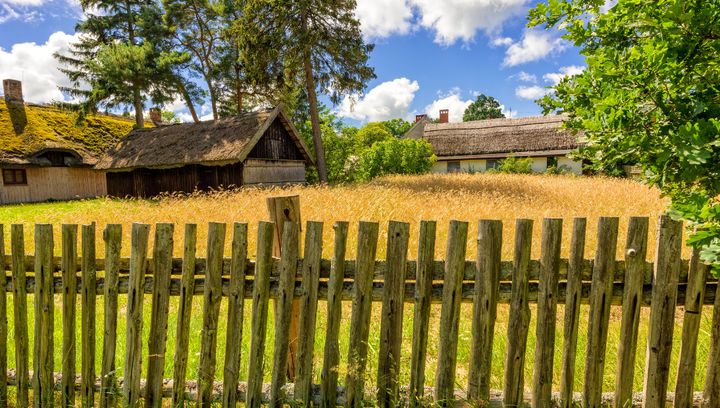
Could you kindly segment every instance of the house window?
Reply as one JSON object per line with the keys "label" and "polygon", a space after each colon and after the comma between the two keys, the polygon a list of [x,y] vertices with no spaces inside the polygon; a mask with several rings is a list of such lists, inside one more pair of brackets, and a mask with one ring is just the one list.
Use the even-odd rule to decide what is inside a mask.
{"label": "house window", "polygon": [[495,159],[487,159],[486,162],[486,170],[497,169],[499,166],[499,160]]}
{"label": "house window", "polygon": [[558,157],[547,157],[547,168],[551,168],[552,167],[557,168],[558,164]]}
{"label": "house window", "polygon": [[27,185],[27,179],[26,170],[22,169],[3,169],[2,172],[4,185]]}
{"label": "house window", "polygon": [[456,173],[461,172],[461,166],[460,161],[448,161],[447,164],[447,172],[450,173]]}

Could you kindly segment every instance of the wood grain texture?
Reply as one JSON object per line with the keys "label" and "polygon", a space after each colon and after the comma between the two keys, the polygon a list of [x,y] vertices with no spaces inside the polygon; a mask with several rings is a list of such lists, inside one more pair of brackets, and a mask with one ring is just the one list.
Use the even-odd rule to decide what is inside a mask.
{"label": "wood grain texture", "polygon": [[7,382],[7,340],[8,336],[7,313],[7,277],[5,263],[5,232],[4,225],[0,223],[0,407],[5,407],[8,405]]}
{"label": "wood grain texture", "polygon": [[705,381],[705,387],[703,397],[704,407],[720,407],[720,284],[718,284],[715,294],[715,299],[713,308],[712,327],[710,346]]}
{"label": "wood grain texture", "polygon": [[80,392],[82,407],[95,407],[95,384],[96,380],[95,369],[96,326],[95,322],[96,316],[97,284],[96,267],[96,227],[94,223],[82,226],[81,296],[81,374],[82,380]]}
{"label": "wood grain texture", "polygon": [[176,332],[176,341],[174,357],[173,376],[172,407],[183,407],[185,400],[185,382],[187,371],[190,321],[192,316],[192,306],[195,289],[195,281],[194,277],[196,258],[197,224],[186,224],[184,234],[184,248],[183,252],[181,286],[179,296]]}
{"label": "wood grain texture", "polygon": [[33,369],[33,406],[38,407],[54,407],[54,307],[53,284],[53,269],[52,265],[54,246],[52,224],[35,224],[35,273],[37,288],[35,295],[35,320]]}
{"label": "wood grain texture", "polygon": [[122,226],[118,224],[111,224],[106,226],[104,233],[105,249],[105,263],[103,292],[104,296],[104,317],[103,350],[101,368],[100,404],[102,408],[115,406],[116,396],[119,392],[116,380],[116,368],[115,361],[116,355],[118,307],[119,265],[122,242]]}
{"label": "wood grain texture", "polygon": [[62,351],[61,407],[75,407],[76,353],[76,320],[75,311],[77,307],[77,287],[78,255],[77,250],[78,226],[71,224],[62,225],[62,281],[63,285],[62,300],[62,322],[63,328]]}
{"label": "wood grain texture", "polygon": [[20,224],[12,224],[11,229],[11,258],[14,318],[13,323],[15,346],[17,388],[16,395],[18,407],[29,407],[29,350],[28,327],[26,277],[24,235],[24,227]]}

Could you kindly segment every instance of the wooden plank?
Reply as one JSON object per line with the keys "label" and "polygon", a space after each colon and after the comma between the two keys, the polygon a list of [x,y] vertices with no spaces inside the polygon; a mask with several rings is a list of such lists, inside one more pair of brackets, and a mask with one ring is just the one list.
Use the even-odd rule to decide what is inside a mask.
{"label": "wooden plank", "polygon": [[438,351],[438,360],[435,381],[435,404],[442,406],[452,406],[454,402],[454,392],[457,357],[457,348],[463,272],[467,239],[468,223],[452,220],[449,227],[446,252],[445,273],[446,278],[443,290],[443,297],[440,320]]}
{"label": "wooden plank", "polygon": [[380,342],[378,355],[377,396],[377,407],[394,407],[399,405],[399,378],[402,337],[404,300],[404,278],[406,274],[408,245],[410,224],[402,222],[390,221],[388,229],[387,251],[386,249],[388,269],[384,281],[384,286],[381,315]]}
{"label": "wooden plank", "polygon": [[338,374],[340,359],[339,338],[342,310],[342,299],[343,281],[349,224],[344,221],[339,221],[334,224],[334,250],[331,265],[330,279],[328,284],[327,307],[327,317],[323,365],[320,390],[321,400],[320,404],[321,408],[331,408],[337,405]]}
{"label": "wooden plank", "polygon": [[271,259],[274,236],[273,235],[274,223],[261,221],[258,228],[256,275],[254,281],[251,332],[251,343],[248,367],[249,368],[246,398],[246,406],[252,408],[260,407],[262,402],[262,384],[264,369],[264,353],[266,337],[266,330],[269,300],[269,293],[271,266]]}
{"label": "wooden plank", "polygon": [[5,244],[4,225],[0,223],[0,407],[5,407],[8,405],[7,386],[7,340],[8,336],[7,315],[7,276],[5,266]]}
{"label": "wooden plank", "polygon": [[299,253],[299,235],[297,222],[285,221],[284,226],[281,254],[278,293],[275,303],[275,337],[271,383],[270,406],[281,408],[285,397],[282,389],[286,382],[287,375],[289,331],[292,318],[292,308],[294,299],[295,283]]}
{"label": "wooden plank", "polygon": [[96,311],[97,282],[95,264],[96,259],[95,224],[82,225],[81,297],[81,379],[81,401],[83,407],[91,407],[95,405],[94,398],[96,377],[95,372],[95,334],[96,327],[95,323]]}
{"label": "wooden plank", "polygon": [[233,233],[231,262],[231,271],[228,296],[228,315],[226,335],[226,345],[224,369],[222,407],[235,407],[239,399],[237,391],[241,359],[243,322],[245,283],[245,272],[247,260],[248,224],[235,223],[233,227]]}
{"label": "wooden plank", "polygon": [[718,284],[716,289],[713,310],[711,337],[705,381],[705,387],[703,397],[704,407],[716,407],[720,406],[720,284]]}
{"label": "wooden plank", "polygon": [[582,266],[584,259],[584,255],[586,231],[586,218],[575,218],[573,222],[567,278],[565,305],[563,348],[560,391],[560,408],[572,408],[574,394],[575,368],[580,308],[582,292]]}
{"label": "wooden plank", "polygon": [[140,386],[141,374],[143,311],[144,296],[143,287],[147,265],[147,258],[149,231],[149,225],[134,223],[132,227],[131,240],[130,272],[129,279],[126,321],[126,352],[124,368],[123,395],[124,405],[130,407],[136,407],[140,405]]}
{"label": "wooden plank", "polygon": [[301,290],[297,302],[299,306],[299,315],[297,320],[298,332],[302,332],[302,336],[297,338],[297,356],[294,388],[295,398],[304,406],[311,406],[312,378],[313,369],[312,369],[318,294],[319,272],[322,255],[322,240],[323,226],[322,222],[309,221],[306,226],[306,232],[303,257]]}
{"label": "wooden plank", "polygon": [[13,291],[13,298],[14,316],[13,323],[15,347],[17,385],[16,398],[18,407],[29,407],[29,350],[27,304],[26,280],[26,272],[24,258],[24,228],[22,224],[12,224],[11,229],[11,260]]}
{"label": "wooden plank", "polygon": [[675,318],[675,312],[678,284],[678,278],[681,267],[682,235],[682,223],[673,220],[668,216],[661,216],[659,221],[656,257],[649,322],[649,328],[644,387],[644,404],[645,408],[664,407],[667,393]]}
{"label": "wooden plank", "polygon": [[160,223],[156,225],[153,254],[154,272],[153,292],[152,296],[150,330],[148,341],[148,364],[147,379],[145,389],[145,407],[151,407],[160,408],[162,404],[162,395],[163,375],[165,363],[166,346],[168,325],[170,272],[172,264],[174,225],[169,223]]}
{"label": "wooden plank", "polygon": [[62,225],[62,280],[63,284],[62,303],[63,325],[61,403],[62,407],[75,407],[76,353],[76,321],[75,312],[77,305],[77,272],[78,268],[77,239],[78,229],[77,225]]}
{"label": "wooden plank", "polygon": [[472,335],[468,387],[468,399],[478,404],[489,402],[492,353],[496,315],[502,242],[502,222],[497,220],[480,220],[478,227],[477,254],[477,270],[475,278],[472,325]]}
{"label": "wooden plank", "polygon": [[532,405],[538,407],[551,405],[554,353],[555,355],[555,334],[557,315],[558,281],[560,253],[562,238],[562,219],[551,219],[547,218],[543,220],[540,264],[541,264],[537,310],[536,343],[534,358],[534,368],[532,392]]}
{"label": "wooden plank", "polygon": [[683,328],[675,394],[674,406],[678,408],[692,406],[693,402],[694,386],[696,363],[697,342],[701,321],[701,317],[704,300],[706,282],[709,268],[700,260],[699,250],[694,248],[689,269],[688,287],[684,309]]}
{"label": "wooden plank", "polygon": [[100,404],[102,408],[115,406],[116,396],[118,392],[118,387],[116,381],[116,367],[115,362],[116,354],[117,332],[118,298],[119,266],[122,242],[122,226],[118,224],[108,224],[104,232],[105,249],[104,288],[104,317],[103,350],[101,368]]}
{"label": "wooden plank", "polygon": [[643,291],[644,270],[646,259],[649,220],[645,217],[632,217],[629,222],[625,253],[626,270],[625,275],[620,338],[624,340],[618,345],[618,361],[615,387],[615,407],[624,407],[632,403],[635,362],[638,338],[638,331],[640,320],[641,298]]}
{"label": "wooden plank", "polygon": [[172,407],[183,407],[185,399],[185,382],[187,370],[189,338],[190,334],[189,332],[192,313],[192,305],[193,295],[195,291],[195,281],[194,277],[196,260],[197,224],[186,224],[184,234],[184,249],[183,253],[181,287],[178,311],[176,333],[176,342],[174,358],[172,400]]}
{"label": "wooden plank", "polygon": [[35,407],[52,407],[54,403],[54,354],[53,350],[54,344],[54,307],[53,284],[53,269],[52,265],[54,246],[52,224],[35,224],[35,276],[36,280],[35,307],[34,355],[33,360],[34,369],[33,374],[33,402]]}
{"label": "wooden plank", "polygon": [[425,370],[427,351],[428,330],[432,297],[432,286],[435,257],[436,221],[421,221],[420,226],[417,261],[417,269],[416,273],[417,283],[414,294],[414,308],[413,331],[411,355],[409,400],[412,407],[421,405],[424,398]]}
{"label": "wooden plank", "polygon": [[208,227],[207,256],[207,265],[205,279],[203,310],[203,324],[200,336],[201,337],[200,360],[198,371],[198,407],[210,407],[212,403],[213,384],[216,367],[216,348],[219,317],[222,292],[222,279],[221,275],[224,245],[226,234],[226,224],[211,222]]}
{"label": "wooden plank", "polygon": [[372,296],[372,283],[374,275],[379,227],[377,223],[360,221],[359,228],[357,250],[356,277],[353,283],[353,292],[348,359],[348,364],[346,380],[345,401],[346,407],[362,407],[364,399],[364,387],[371,306]]}
{"label": "wooden plank", "polygon": [[601,400],[605,355],[611,304],[614,261],[616,250],[619,219],[612,217],[600,217],[598,225],[598,232],[597,239],[598,245],[595,258],[590,299],[590,309],[588,327],[583,397],[585,406],[600,407]]}
{"label": "wooden plank", "polygon": [[514,265],[512,279],[512,289],[507,337],[504,390],[503,402],[505,406],[520,407],[524,405],[523,393],[524,389],[524,370],[526,346],[530,320],[530,312],[527,299],[528,295],[528,268],[532,243],[532,237],[533,221],[526,219],[518,219],[516,223],[514,257]]}

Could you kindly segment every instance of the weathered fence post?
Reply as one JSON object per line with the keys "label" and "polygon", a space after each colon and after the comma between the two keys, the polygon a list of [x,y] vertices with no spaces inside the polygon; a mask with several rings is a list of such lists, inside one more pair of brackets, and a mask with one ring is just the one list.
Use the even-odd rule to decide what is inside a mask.
{"label": "weathered fence post", "polygon": [[[269,221],[273,223],[275,227],[274,234],[272,257],[281,258],[283,228],[286,221],[295,222],[298,226],[298,231],[302,231],[301,222],[301,215],[300,198],[296,195],[291,196],[286,196],[268,197],[267,202]],[[300,312],[298,300],[294,300],[292,307],[292,318],[290,322],[288,341],[287,377],[290,381],[294,381],[296,370],[295,365],[297,361],[297,357],[298,321]]]}
{"label": "weathered fence post", "polygon": [[62,371],[62,387],[61,403],[64,408],[75,406],[76,349],[76,327],[75,316],[77,293],[77,225],[62,225],[62,260],[63,304],[62,308],[63,312]]}
{"label": "weathered fence post", "polygon": [[644,387],[644,407],[648,408],[661,407],[665,406],[675,321],[675,313],[679,276],[681,264],[682,234],[682,222],[674,221],[667,215],[659,217],[658,236],[650,315]]}
{"label": "weathered fence post", "polygon": [[474,290],[472,328],[472,342],[470,358],[468,389],[468,400],[479,403],[487,403],[489,399],[492,355],[497,305],[497,300],[501,262],[502,234],[502,222],[498,220],[480,220],[478,227],[477,252],[476,270]]}
{"label": "weathered fence post", "polygon": [[14,318],[13,322],[15,346],[17,391],[17,407],[27,407],[29,403],[29,351],[27,305],[26,272],[25,262],[24,229],[23,224],[12,224],[11,229],[11,248]]}
{"label": "weathered fence post", "polygon": [[597,247],[592,277],[592,282],[590,298],[590,308],[586,354],[585,375],[583,398],[584,406],[593,407],[599,407],[601,404],[606,342],[608,331],[612,293],[619,219],[612,217],[601,217],[598,224]]}
{"label": "weathered fence post", "polygon": [[122,242],[122,226],[117,224],[106,225],[104,233],[105,249],[104,304],[104,324],[103,347],[101,373],[100,408],[113,407],[115,404],[117,387],[115,370],[115,364],[117,333],[118,296],[120,257]]}
{"label": "weathered fence post", "polygon": [[388,228],[388,235],[386,257],[386,268],[382,304],[377,383],[378,391],[376,404],[380,407],[394,407],[399,405],[399,389],[400,353],[402,341],[402,330],[405,286],[405,280],[407,269],[407,256],[410,225],[406,223],[390,221]]}
{"label": "weathered fence post", "polygon": [[529,263],[531,254],[533,221],[526,219],[518,219],[516,223],[514,256],[512,278],[512,288],[507,336],[507,346],[505,368],[505,376],[503,402],[504,406],[519,407],[524,406],[524,371],[525,357],[530,318],[530,312],[528,302]]}
{"label": "weathered fence post", "polygon": [[441,406],[452,406],[454,402],[454,394],[460,309],[462,296],[462,284],[464,276],[468,223],[454,220],[450,222],[445,263],[445,270],[439,334],[438,359],[435,381],[435,402]]}
{"label": "weathered fence post", "polygon": [[573,223],[567,276],[563,338],[563,355],[561,373],[560,396],[560,408],[571,408],[573,404],[573,397],[579,318],[582,290],[582,274],[584,262],[584,253],[587,222],[585,218],[575,218]]}
{"label": "weathered fence post", "polygon": [[81,294],[81,331],[82,335],[81,344],[81,398],[83,407],[94,407],[95,383],[96,379],[95,372],[95,347],[96,329],[95,320],[97,288],[96,275],[96,234],[95,223],[82,226],[82,239]]}
{"label": "weathered fence post", "polygon": [[420,226],[416,272],[416,282],[414,304],[414,311],[410,377],[410,403],[413,407],[421,405],[424,397],[425,373],[428,333],[432,292],[433,273],[435,268],[435,259],[436,221],[421,221]]}
{"label": "weathered fence post", "polygon": [[182,265],[181,288],[178,309],[173,377],[172,404],[173,407],[184,407],[185,382],[187,370],[190,321],[192,313],[192,302],[194,295],[195,281],[197,229],[197,224],[186,224],[184,234],[184,247]]}
{"label": "weathered fence post", "polygon": [[705,387],[703,397],[704,403],[706,407],[716,407],[720,406],[720,281],[716,281],[717,283],[714,302],[711,334],[710,349],[705,380]]}
{"label": "weathered fence post", "polygon": [[54,323],[53,259],[54,247],[52,224],[36,224],[35,229],[35,318],[33,392],[35,407],[52,407],[54,403],[54,337],[53,333]]}
{"label": "weathered fence post", "polygon": [[618,359],[614,406],[618,408],[623,408],[632,403],[635,362],[640,314],[646,266],[646,258],[648,234],[648,218],[632,217],[629,222],[625,252],[625,270],[620,340],[618,350]]}
{"label": "weathered fence post", "polygon": [[7,393],[7,339],[8,335],[7,328],[7,276],[5,266],[5,250],[4,225],[0,223],[0,407],[6,407],[8,402]]}

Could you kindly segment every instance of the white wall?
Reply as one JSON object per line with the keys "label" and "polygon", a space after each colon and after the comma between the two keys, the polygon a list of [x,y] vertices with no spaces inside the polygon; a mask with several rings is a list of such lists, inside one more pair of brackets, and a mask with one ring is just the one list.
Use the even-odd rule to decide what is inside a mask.
{"label": "white wall", "polygon": [[447,173],[447,162],[443,161],[437,161],[433,166],[431,170],[432,173]]}
{"label": "white wall", "polygon": [[582,174],[582,162],[578,160],[573,160],[568,157],[564,156],[558,158],[558,167],[564,166],[568,168],[573,173],[578,174]]}
{"label": "white wall", "polygon": [[[486,171],[486,160],[482,159],[483,160],[461,160],[460,164],[462,172],[470,173],[477,172],[482,172]],[[566,156],[559,156],[557,159],[558,166],[565,166],[571,172],[575,174],[582,174],[582,162],[571,159]],[[547,157],[537,157],[532,159],[531,167],[533,172],[538,173],[543,173],[547,171]],[[447,161],[437,161],[434,165],[430,172],[437,173],[447,173]]]}

